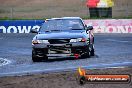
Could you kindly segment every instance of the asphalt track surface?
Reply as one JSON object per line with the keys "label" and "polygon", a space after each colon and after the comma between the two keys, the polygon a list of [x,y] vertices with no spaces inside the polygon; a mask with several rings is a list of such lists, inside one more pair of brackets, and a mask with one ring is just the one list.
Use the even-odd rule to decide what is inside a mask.
{"label": "asphalt track surface", "polygon": [[95,53],[96,55],[90,58],[79,59],[63,58],[51,58],[49,61],[45,62],[35,62],[37,63],[32,62],[31,57],[31,41],[33,37],[36,34],[0,34],[0,58],[3,58],[11,62],[8,64],[4,65],[0,65],[0,76],[5,76],[24,75],[38,73],[42,73],[62,71],[75,70],[80,66],[89,69],[98,69],[122,67],[132,67],[132,34],[95,34]]}

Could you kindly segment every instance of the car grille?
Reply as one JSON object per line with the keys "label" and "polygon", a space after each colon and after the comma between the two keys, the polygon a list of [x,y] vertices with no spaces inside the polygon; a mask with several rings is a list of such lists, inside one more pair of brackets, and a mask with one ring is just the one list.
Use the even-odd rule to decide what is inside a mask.
{"label": "car grille", "polygon": [[71,42],[70,41],[70,39],[51,39],[49,40],[48,40],[50,44],[63,44]]}

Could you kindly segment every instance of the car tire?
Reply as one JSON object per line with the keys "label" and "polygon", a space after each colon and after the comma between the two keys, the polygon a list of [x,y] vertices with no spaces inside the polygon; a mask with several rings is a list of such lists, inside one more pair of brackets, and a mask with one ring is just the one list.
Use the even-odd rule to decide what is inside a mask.
{"label": "car tire", "polygon": [[40,61],[38,57],[36,57],[32,56],[32,61],[35,62],[39,62]]}
{"label": "car tire", "polygon": [[86,52],[83,56],[82,54],[82,58],[90,58],[91,54],[89,47],[86,49]]}
{"label": "car tire", "polygon": [[95,54],[94,46],[93,44],[91,49],[90,53],[91,51],[91,56],[94,56]]}
{"label": "car tire", "polygon": [[91,54],[92,53],[88,50],[85,56],[86,58],[90,58]]}
{"label": "car tire", "polygon": [[36,50],[32,50],[32,61],[35,62],[40,62],[41,60],[41,58],[36,56],[35,51]]}

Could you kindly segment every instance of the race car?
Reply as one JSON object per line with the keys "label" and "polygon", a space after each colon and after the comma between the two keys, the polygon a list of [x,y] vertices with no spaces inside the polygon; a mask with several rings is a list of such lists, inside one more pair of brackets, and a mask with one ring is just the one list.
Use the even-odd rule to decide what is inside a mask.
{"label": "race car", "polygon": [[34,29],[35,30],[31,30],[32,33],[37,33],[33,39],[32,42],[32,58],[33,62],[37,62],[40,61],[45,60],[45,61],[49,59],[48,57],[63,57],[84,58],[89,58],[90,56],[94,56],[94,36],[92,32],[93,28],[92,26],[87,26],[80,17],[63,17],[61,18],[52,18],[45,21],[40,28],[39,31]]}

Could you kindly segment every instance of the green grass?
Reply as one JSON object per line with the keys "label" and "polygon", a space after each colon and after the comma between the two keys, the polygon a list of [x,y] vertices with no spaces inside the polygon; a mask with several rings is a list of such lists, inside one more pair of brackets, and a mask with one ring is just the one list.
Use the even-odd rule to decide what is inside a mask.
{"label": "green grass", "polygon": [[[43,19],[55,17],[72,16],[79,16],[83,18],[84,19],[108,19],[106,18],[99,18],[95,17],[93,18],[89,18],[89,12],[87,7],[86,6],[86,1],[88,0],[17,0],[17,3],[16,0],[1,0],[6,3],[0,3],[0,20],[22,20],[39,19]],[[114,0],[115,4],[113,8],[112,9],[113,17],[112,19],[131,19],[132,17],[132,4],[131,0]],[[128,7],[128,13],[126,10]],[[11,19],[11,16],[13,16],[13,19]],[[125,17],[127,15],[130,17]],[[112,18],[108,18],[110,19]]]}
{"label": "green grass", "polygon": [[[55,18],[54,17],[40,18],[13,18],[13,19],[6,17],[2,17],[4,18],[0,18],[0,20],[43,20],[51,18]],[[80,18],[85,19],[132,19],[132,16],[126,17],[120,17],[106,18],[102,17],[100,18],[94,17],[96,18],[91,18],[88,16],[84,16]]]}

